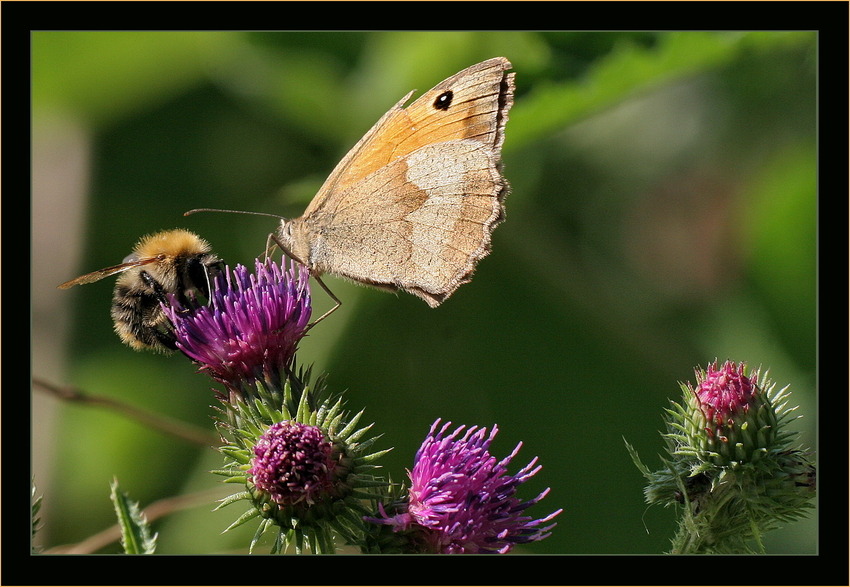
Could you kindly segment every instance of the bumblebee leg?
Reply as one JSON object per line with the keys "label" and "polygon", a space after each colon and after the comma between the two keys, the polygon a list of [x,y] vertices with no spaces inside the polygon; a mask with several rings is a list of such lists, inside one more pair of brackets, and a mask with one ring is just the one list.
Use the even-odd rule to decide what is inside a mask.
{"label": "bumblebee leg", "polygon": [[176,339],[172,331],[169,330],[165,331],[156,328],[151,331],[153,335],[160,344],[170,350],[177,350]]}
{"label": "bumblebee leg", "polygon": [[157,300],[161,303],[169,304],[169,301],[161,284],[146,271],[142,270],[139,274],[141,279],[151,288]]}
{"label": "bumblebee leg", "polygon": [[[170,350],[177,350],[176,341],[173,331],[170,327],[170,322],[163,316],[162,323],[156,324],[149,324],[144,335],[149,345],[154,346],[153,339],[164,347]],[[161,284],[146,271],[142,270],[140,273],[140,277],[151,289],[158,303],[171,304]]]}

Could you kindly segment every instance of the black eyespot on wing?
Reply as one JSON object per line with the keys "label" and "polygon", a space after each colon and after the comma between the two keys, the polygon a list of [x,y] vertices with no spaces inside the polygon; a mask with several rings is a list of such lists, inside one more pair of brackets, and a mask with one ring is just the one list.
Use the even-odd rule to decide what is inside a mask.
{"label": "black eyespot on wing", "polygon": [[434,108],[445,111],[448,110],[452,103],[453,97],[453,93],[450,89],[438,96],[435,100],[433,104]]}

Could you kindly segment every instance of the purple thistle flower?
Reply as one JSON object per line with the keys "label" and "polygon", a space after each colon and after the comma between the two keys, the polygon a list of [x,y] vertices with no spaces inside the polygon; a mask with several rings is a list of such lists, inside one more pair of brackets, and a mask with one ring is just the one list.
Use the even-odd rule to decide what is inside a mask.
{"label": "purple thistle flower", "polygon": [[382,518],[368,518],[371,522],[392,525],[396,531],[415,529],[425,530],[413,540],[423,540],[429,553],[507,553],[516,545],[541,540],[549,536],[555,523],[544,525],[562,512],[561,508],[543,518],[536,519],[523,515],[524,511],[544,498],[548,492],[548,488],[532,500],[520,501],[515,495],[519,486],[540,470],[536,457],[515,475],[507,475],[507,465],[518,452],[522,444],[518,444],[509,456],[500,461],[489,453],[489,447],[498,430],[496,425],[488,437],[486,428],[471,427],[463,433],[465,426],[461,426],[449,435],[444,435],[452,422],[447,423],[438,430],[439,418],[432,426],[426,439],[416,454],[413,471],[408,471],[411,483],[406,511],[394,516],[388,516],[381,507]]}
{"label": "purple thistle flower", "polygon": [[311,506],[332,491],[335,479],[336,463],[333,458],[333,447],[320,428],[294,421],[284,421],[271,425],[253,447],[254,457],[251,462],[252,466],[248,473],[257,489],[267,494],[273,502],[282,507],[303,502]]}
{"label": "purple thistle flower", "polygon": [[176,345],[183,353],[196,362],[214,378],[232,389],[241,389],[244,383],[252,383],[257,380],[279,381],[282,374],[292,361],[299,341],[303,337],[311,315],[311,304],[308,270],[292,262],[288,271],[269,259],[264,262],[256,261],[256,273],[251,275],[246,267],[239,265],[231,272],[228,268],[216,277],[208,305],[196,307],[183,308],[174,302],[164,308],[175,329]]}

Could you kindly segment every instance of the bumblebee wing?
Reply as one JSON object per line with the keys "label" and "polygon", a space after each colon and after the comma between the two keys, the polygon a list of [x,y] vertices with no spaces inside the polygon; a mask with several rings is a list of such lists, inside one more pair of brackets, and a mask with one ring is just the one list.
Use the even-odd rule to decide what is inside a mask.
{"label": "bumblebee wing", "polygon": [[62,284],[57,287],[60,289],[67,289],[76,285],[92,283],[113,275],[123,272],[132,268],[149,264],[158,261],[160,257],[147,257],[98,270],[78,277]]}

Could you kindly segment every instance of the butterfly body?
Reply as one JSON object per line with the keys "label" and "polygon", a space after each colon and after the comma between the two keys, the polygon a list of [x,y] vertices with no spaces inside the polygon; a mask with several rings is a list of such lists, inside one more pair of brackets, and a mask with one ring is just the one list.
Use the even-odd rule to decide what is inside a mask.
{"label": "butterfly body", "polygon": [[506,72],[512,66],[506,58],[495,58],[472,66],[441,82],[405,108],[413,92],[407,95],[380,119],[338,164],[300,218],[283,221],[276,236],[280,245],[315,274],[331,273],[381,289],[402,290],[424,299],[432,307],[438,306],[462,284],[469,281],[478,261],[489,253],[492,231],[504,218],[503,201],[510,188],[501,174],[501,151],[507,114],[513,102],[514,75]]}

